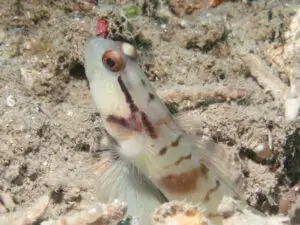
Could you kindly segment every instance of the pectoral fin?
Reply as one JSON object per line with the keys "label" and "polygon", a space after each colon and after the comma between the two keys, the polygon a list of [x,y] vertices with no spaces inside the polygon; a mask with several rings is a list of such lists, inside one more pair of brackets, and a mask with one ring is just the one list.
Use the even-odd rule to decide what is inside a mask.
{"label": "pectoral fin", "polygon": [[125,201],[128,205],[128,215],[141,224],[150,225],[151,216],[155,208],[166,201],[165,197],[141,174],[131,165],[124,161],[119,159],[113,159],[113,155],[110,153],[104,153],[102,160],[98,163],[103,165],[101,170],[98,170],[96,175],[98,176],[98,190],[99,200],[105,203],[107,202],[111,202],[115,199],[119,199]]}

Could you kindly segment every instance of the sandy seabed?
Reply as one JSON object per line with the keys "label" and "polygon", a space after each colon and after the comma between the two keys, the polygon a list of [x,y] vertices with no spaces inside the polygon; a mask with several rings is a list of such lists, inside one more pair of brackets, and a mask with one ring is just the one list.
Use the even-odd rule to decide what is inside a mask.
{"label": "sandy seabed", "polygon": [[[294,56],[286,53],[285,47],[292,42],[285,35],[289,31],[292,19],[299,9],[300,1],[254,1],[248,4],[241,1],[226,1],[215,8],[200,10],[180,18],[172,14],[167,5],[160,7],[156,1],[137,1],[139,16],[128,15],[128,7],[134,3],[108,5],[104,2],[98,3],[91,1],[6,1],[2,0],[0,11],[0,97],[0,193],[11,196],[13,203],[0,212],[21,210],[28,207],[41,196],[51,192],[54,199],[43,218],[52,218],[81,209],[81,205],[94,203],[101,194],[97,189],[97,181],[89,172],[101,156],[100,150],[105,148],[105,132],[101,124],[101,118],[94,105],[84,73],[83,60],[83,47],[86,40],[94,34],[98,16],[106,16],[110,24],[109,38],[128,41],[139,48],[139,62],[159,94],[173,112],[185,113],[193,121],[197,121],[197,126],[185,128],[200,136],[205,136],[216,142],[223,144],[239,169],[241,189],[249,204],[266,213],[278,213],[280,199],[300,180],[300,138],[299,119],[291,123],[286,122],[284,103],[289,89],[290,73]],[[289,216],[295,217],[294,213],[299,206],[299,196],[293,201]],[[258,154],[261,149],[266,150]]]}

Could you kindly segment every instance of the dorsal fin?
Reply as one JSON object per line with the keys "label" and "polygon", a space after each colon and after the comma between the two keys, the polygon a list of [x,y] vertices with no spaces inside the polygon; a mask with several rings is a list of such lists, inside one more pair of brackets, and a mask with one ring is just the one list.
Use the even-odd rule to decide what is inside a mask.
{"label": "dorsal fin", "polygon": [[234,153],[226,146],[221,144],[212,142],[208,137],[198,136],[195,134],[199,129],[201,121],[195,116],[193,116],[189,113],[181,113],[177,115],[176,114],[175,119],[182,129],[186,131],[194,145],[194,147],[199,149],[199,153],[200,157],[205,165],[209,168],[214,169],[217,174],[228,186],[232,187],[239,196],[242,197],[238,186],[241,175],[241,171],[240,164],[238,158],[234,157]]}

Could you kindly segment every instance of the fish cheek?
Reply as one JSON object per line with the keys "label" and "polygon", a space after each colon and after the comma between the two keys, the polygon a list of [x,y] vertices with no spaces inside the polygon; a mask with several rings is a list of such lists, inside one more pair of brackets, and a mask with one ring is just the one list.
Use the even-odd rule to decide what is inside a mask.
{"label": "fish cheek", "polygon": [[113,137],[118,140],[127,140],[135,134],[135,132],[141,132],[142,128],[141,122],[139,120],[135,115],[132,115],[128,118],[126,118],[114,115],[110,115],[106,118],[106,122],[109,132],[112,136]]}
{"label": "fish cheek", "polygon": [[109,123],[107,129],[110,135],[114,138],[119,141],[126,140],[130,139],[133,135],[133,131],[129,129],[123,127],[117,124],[113,123]]}

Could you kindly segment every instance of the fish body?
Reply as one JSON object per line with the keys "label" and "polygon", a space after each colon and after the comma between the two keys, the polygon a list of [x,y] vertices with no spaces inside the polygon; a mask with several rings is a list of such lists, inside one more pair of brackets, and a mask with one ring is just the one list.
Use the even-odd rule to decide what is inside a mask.
{"label": "fish body", "polygon": [[[142,182],[153,186],[157,190],[155,194],[148,196],[153,196],[153,206],[163,202],[163,197],[159,196],[159,191],[168,200],[186,200],[190,202],[203,204],[211,215],[216,215],[217,207],[224,195],[235,196],[238,192],[233,188],[234,184],[226,173],[226,163],[217,157],[220,150],[218,146],[208,141],[196,139],[185,132],[176,122],[163,102],[159,98],[142,70],[138,65],[135,55],[135,49],[127,43],[117,42],[99,37],[94,37],[87,41],[84,54],[86,75],[89,81],[91,93],[102,118],[104,127],[117,144],[116,149],[121,161],[130,166],[119,168],[129,168],[125,176],[123,173],[123,183],[126,176],[131,177],[131,168],[143,177]],[[113,172],[105,178],[114,177]],[[137,184],[134,188],[141,185]],[[123,192],[119,189],[118,193]]]}

